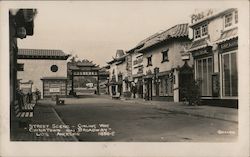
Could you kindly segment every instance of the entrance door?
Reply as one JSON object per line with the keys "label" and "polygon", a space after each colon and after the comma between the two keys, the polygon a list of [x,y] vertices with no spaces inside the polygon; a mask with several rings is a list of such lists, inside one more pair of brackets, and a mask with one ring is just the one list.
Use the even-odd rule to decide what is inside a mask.
{"label": "entrance door", "polygon": [[190,86],[192,83],[194,78],[193,77],[193,71],[191,67],[190,68],[187,64],[183,64],[185,65],[180,69],[179,78],[179,101],[184,101],[184,99],[189,91]]}
{"label": "entrance door", "polygon": [[147,81],[147,100],[152,100],[152,80],[150,77]]}
{"label": "entrance door", "polygon": [[116,95],[116,86],[114,85],[112,85],[111,88],[112,95]]}
{"label": "entrance door", "polygon": [[158,98],[159,94],[159,83],[157,82],[155,82],[155,85],[156,89],[155,87],[156,91],[156,95]]}

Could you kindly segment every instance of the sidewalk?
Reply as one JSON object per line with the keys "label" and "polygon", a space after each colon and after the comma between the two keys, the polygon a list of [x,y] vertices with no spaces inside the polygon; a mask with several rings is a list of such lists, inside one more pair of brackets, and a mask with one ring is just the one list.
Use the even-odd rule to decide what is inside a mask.
{"label": "sidewalk", "polygon": [[129,99],[131,100],[120,99],[123,101],[133,103],[138,103],[148,105],[155,105],[156,107],[157,108],[161,110],[165,110],[182,114],[186,114],[194,116],[198,116],[207,118],[211,118],[229,121],[238,123],[238,109],[221,107],[209,106],[190,106],[181,102],[176,103],[176,102],[156,101],[146,101],[143,99]]}
{"label": "sidewalk", "polygon": [[[45,132],[39,133],[31,132],[30,133],[29,128],[18,128],[11,138],[12,141],[78,141],[76,137],[74,136],[57,136],[55,132]],[[32,120],[29,124],[38,125],[49,125],[51,126],[53,124],[60,125],[64,125],[63,121],[60,118],[57,114],[53,107],[50,105],[42,104],[38,102],[39,103],[35,106],[34,115],[34,116]]]}

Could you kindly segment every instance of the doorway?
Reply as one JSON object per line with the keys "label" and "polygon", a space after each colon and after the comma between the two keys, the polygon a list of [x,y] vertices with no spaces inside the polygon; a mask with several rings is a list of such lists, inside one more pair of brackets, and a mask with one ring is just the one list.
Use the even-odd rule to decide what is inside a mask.
{"label": "doorway", "polygon": [[145,96],[146,100],[152,100],[152,78],[148,78],[147,80],[146,78],[146,98]]}
{"label": "doorway", "polygon": [[189,67],[186,61],[185,64],[180,68],[179,75],[179,101],[185,101],[185,99],[187,95],[188,91],[189,93],[190,86],[194,80],[192,79],[194,79],[193,74],[193,68]]}

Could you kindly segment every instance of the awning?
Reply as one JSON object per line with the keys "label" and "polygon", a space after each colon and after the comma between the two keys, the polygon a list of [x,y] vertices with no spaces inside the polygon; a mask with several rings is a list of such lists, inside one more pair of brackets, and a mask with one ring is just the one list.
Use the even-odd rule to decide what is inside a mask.
{"label": "awning", "polygon": [[201,49],[208,47],[206,46],[211,46],[208,42],[208,38],[203,38],[205,39],[196,40],[198,41],[193,41],[191,46],[190,49],[188,49],[189,52]]}
{"label": "awning", "polygon": [[238,37],[238,28],[237,27],[232,29],[231,29],[224,32],[222,34],[220,38],[221,39],[219,39],[214,43],[218,43],[216,44],[223,42],[233,39]]}
{"label": "awning", "polygon": [[121,82],[111,82],[107,83],[107,85],[121,85],[123,83]]}
{"label": "awning", "polygon": [[123,81],[128,82],[132,82],[134,80],[130,77],[126,76],[123,80]]}
{"label": "awning", "polygon": [[147,75],[143,76],[143,79],[153,78],[155,75],[151,74],[149,75]]}
{"label": "awning", "polygon": [[142,73],[140,74],[136,74],[132,75],[133,78],[137,78],[142,77],[145,75]]}
{"label": "awning", "polygon": [[161,76],[165,76],[168,75],[173,71],[171,70],[168,71],[160,72],[155,75],[159,77]]}

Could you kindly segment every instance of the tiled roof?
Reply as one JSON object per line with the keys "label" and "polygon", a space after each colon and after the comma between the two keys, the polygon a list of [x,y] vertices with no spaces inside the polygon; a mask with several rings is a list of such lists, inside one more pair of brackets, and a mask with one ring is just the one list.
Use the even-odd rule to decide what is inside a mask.
{"label": "tiled roof", "polygon": [[151,36],[140,42],[137,46],[144,45],[137,51],[141,51],[146,49],[161,42],[168,40],[172,38],[187,37],[188,37],[188,24],[178,24],[165,31],[161,33],[157,33]]}
{"label": "tiled roof", "polygon": [[65,57],[70,55],[65,53],[61,50],[45,49],[19,49],[18,52],[19,57],[20,55],[25,56],[37,56],[52,57]]}
{"label": "tiled roof", "polygon": [[87,67],[85,66],[92,67],[96,65],[90,62],[80,62],[75,65],[80,66],[84,66]]}
{"label": "tiled roof", "polygon": [[220,43],[234,38],[238,37],[238,28],[236,28],[238,27],[231,29],[224,32],[222,34],[220,38],[221,39],[219,39],[214,43]]}
{"label": "tiled roof", "polygon": [[204,39],[200,39],[192,42],[192,44],[188,51],[193,51],[204,48],[208,46],[209,46],[208,39],[209,38],[202,38]]}

